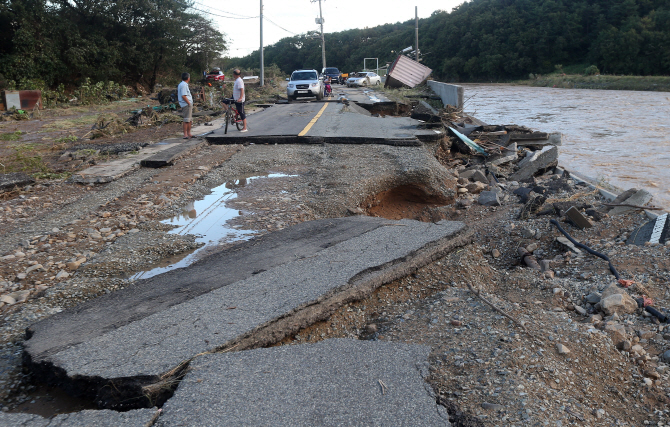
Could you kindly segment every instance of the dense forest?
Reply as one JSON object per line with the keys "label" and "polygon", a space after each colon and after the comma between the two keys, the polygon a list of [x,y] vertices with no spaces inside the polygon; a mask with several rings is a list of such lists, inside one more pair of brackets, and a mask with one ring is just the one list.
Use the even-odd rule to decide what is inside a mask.
{"label": "dense forest", "polygon": [[5,82],[13,80],[20,86],[37,88],[79,85],[88,78],[94,81],[114,81],[131,85],[140,85],[152,89],[160,75],[177,75],[186,69],[199,73],[206,68],[207,60],[219,56],[226,48],[224,36],[214,28],[212,22],[195,12],[187,0],[0,0],[0,72]]}
{"label": "dense forest", "polygon": [[[435,78],[452,81],[474,81],[507,79],[551,72],[563,65],[595,65],[603,74],[670,75],[670,0],[472,0],[462,4],[449,13],[440,10],[419,22],[419,43],[423,63],[433,69]],[[381,64],[392,60],[399,50],[414,44],[414,20],[402,23],[388,24],[372,28],[351,30],[325,35],[327,65],[350,71],[362,68],[364,57],[379,57]],[[297,68],[321,68],[320,40],[307,34],[283,39],[265,49],[265,64],[276,63],[286,74]],[[258,50],[245,58],[233,58],[231,62],[244,67],[258,67],[259,55]]]}

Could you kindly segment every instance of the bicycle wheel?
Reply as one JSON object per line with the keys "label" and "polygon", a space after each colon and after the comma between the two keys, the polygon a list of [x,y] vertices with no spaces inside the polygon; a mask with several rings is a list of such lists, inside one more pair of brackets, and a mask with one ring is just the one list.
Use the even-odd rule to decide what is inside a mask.
{"label": "bicycle wheel", "polygon": [[224,134],[227,134],[228,126],[229,121],[230,123],[231,117],[231,112],[230,107],[226,110],[225,117]]}
{"label": "bicycle wheel", "polygon": [[234,116],[235,123],[238,130],[242,130],[244,126],[243,122],[240,117],[239,113],[236,113]]}

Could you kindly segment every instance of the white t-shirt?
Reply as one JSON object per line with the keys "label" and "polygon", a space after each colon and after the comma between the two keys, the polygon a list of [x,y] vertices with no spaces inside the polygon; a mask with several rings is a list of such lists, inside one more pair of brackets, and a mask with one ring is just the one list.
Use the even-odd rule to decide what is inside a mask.
{"label": "white t-shirt", "polygon": [[184,107],[188,105],[188,103],[183,99],[183,95],[186,95],[188,100],[192,105],[193,101],[188,84],[186,81],[182,81],[178,86],[178,96],[177,96],[179,103],[180,107]]}
{"label": "white t-shirt", "polygon": [[[233,89],[233,97],[236,102],[240,99],[241,93],[244,88],[244,83],[242,78],[238,77],[235,81]],[[242,102],[245,102],[245,97],[246,96],[242,97]]]}

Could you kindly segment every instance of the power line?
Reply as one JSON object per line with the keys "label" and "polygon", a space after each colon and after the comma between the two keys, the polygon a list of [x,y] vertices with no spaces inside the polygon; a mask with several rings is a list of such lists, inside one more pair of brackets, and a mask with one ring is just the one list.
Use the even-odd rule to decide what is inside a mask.
{"label": "power line", "polygon": [[289,33],[295,35],[299,35],[295,33],[286,29],[277,24],[271,20],[267,17],[267,14],[264,14],[264,19],[268,21],[279,28]]}
{"label": "power line", "polygon": [[[194,3],[199,5],[208,9],[214,10],[218,12],[224,13],[236,16],[241,18],[232,18],[232,17],[229,19],[253,19],[259,17],[257,16],[251,16],[238,14],[231,12],[226,11],[221,9],[210,6],[200,2],[194,2]],[[212,12],[207,12],[210,13]]]}

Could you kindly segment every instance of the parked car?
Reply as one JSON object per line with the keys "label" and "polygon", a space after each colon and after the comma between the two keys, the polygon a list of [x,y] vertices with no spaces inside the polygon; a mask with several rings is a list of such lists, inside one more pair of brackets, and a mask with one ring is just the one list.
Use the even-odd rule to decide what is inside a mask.
{"label": "parked car", "polygon": [[332,79],[332,83],[344,84],[344,80],[341,73],[338,68],[334,67],[327,67],[322,69],[322,76],[328,76]]}
{"label": "parked car", "polygon": [[373,72],[359,72],[357,73],[350,73],[349,77],[346,82],[348,87],[359,86],[381,85],[381,77]]}
{"label": "parked car", "polygon": [[294,100],[300,97],[311,97],[315,96],[320,101],[323,97],[323,83],[321,79],[319,79],[318,72],[313,69],[311,70],[297,70],[292,73],[287,86],[287,96],[290,100]]}
{"label": "parked car", "polygon": [[207,83],[223,83],[225,80],[225,76],[223,72],[222,72],[220,68],[216,67],[217,68],[213,68],[206,76],[205,79]]}

